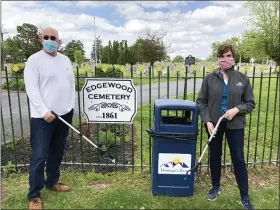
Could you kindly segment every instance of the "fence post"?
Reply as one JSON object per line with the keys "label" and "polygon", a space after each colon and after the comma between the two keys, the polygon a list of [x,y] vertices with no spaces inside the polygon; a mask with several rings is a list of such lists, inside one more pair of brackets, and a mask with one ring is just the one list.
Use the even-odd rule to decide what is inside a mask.
{"label": "fence post", "polygon": [[[79,126],[80,132],[83,132],[82,129],[81,111],[80,102],[80,91],[79,78],[80,80],[79,72],[79,68],[77,64],[76,68],[77,78],[77,83],[78,99],[78,106],[79,112],[78,110],[79,116]],[[82,146],[83,144],[82,137],[83,136],[79,135],[80,139],[80,145],[81,155],[81,159],[82,167],[84,166],[83,161],[83,151]]]}
{"label": "fence post", "polygon": [[188,72],[188,66],[186,66],[185,71],[185,75],[184,88],[184,100],[186,100],[187,90],[187,86]]}
{"label": "fence post", "polygon": [[8,98],[9,103],[10,117],[11,121],[12,135],[13,148],[14,154],[14,160],[16,169],[17,171],[17,165],[16,150],[15,137],[14,128],[13,121],[12,108],[11,99],[10,92],[9,79],[7,67],[5,67],[6,82],[7,86]]}

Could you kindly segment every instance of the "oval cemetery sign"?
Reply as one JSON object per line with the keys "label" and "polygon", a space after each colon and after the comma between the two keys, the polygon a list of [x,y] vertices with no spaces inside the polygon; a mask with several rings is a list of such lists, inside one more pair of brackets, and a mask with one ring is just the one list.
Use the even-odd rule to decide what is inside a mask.
{"label": "oval cemetery sign", "polygon": [[85,84],[83,88],[83,111],[86,116],[89,123],[132,123],[133,119],[136,114],[137,109],[136,96],[136,90],[132,82],[132,79],[107,79],[87,78]]}

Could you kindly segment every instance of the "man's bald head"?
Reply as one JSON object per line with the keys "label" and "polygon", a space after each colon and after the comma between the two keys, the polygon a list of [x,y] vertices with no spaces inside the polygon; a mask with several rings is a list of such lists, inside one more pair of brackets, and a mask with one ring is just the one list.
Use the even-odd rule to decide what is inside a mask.
{"label": "man's bald head", "polygon": [[46,35],[50,36],[54,36],[58,39],[56,40],[59,40],[59,36],[58,32],[55,28],[49,27],[45,28],[43,31],[43,35],[42,33],[43,37]]}

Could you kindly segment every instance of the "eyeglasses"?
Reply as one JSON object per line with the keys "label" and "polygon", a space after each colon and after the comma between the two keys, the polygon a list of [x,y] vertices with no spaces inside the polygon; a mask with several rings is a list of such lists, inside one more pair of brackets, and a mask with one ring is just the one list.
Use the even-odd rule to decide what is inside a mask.
{"label": "eyeglasses", "polygon": [[56,37],[54,36],[50,36],[46,35],[42,38],[44,38],[44,40],[48,40],[49,38],[53,41],[57,40],[56,39]]}

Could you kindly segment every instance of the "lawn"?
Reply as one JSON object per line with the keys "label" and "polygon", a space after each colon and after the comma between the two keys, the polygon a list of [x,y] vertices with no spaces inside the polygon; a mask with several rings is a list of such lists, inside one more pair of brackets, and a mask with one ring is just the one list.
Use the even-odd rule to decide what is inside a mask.
{"label": "lawn", "polygon": [[[195,209],[243,209],[239,203],[239,191],[235,184],[235,180],[232,172],[228,169],[222,176],[222,184],[221,186],[222,192],[216,200],[211,202],[207,201],[207,195],[209,188],[210,178],[207,173],[202,173],[198,179],[195,188],[194,195],[190,197],[180,197],[152,196],[151,189],[151,179],[149,174],[145,173],[140,174],[122,173],[113,173],[102,175],[89,171],[87,172],[68,170],[62,170],[61,182],[70,184],[73,188],[71,192],[65,193],[57,193],[44,189],[41,196],[45,209],[136,209]],[[256,209],[276,209],[279,205],[279,187],[275,184],[278,180],[279,169],[274,164],[269,167],[258,167],[249,169],[250,190],[251,199]],[[26,195],[28,188],[28,175],[24,173],[22,174],[16,174],[7,178],[2,178],[2,209],[22,209],[28,207]]]}

